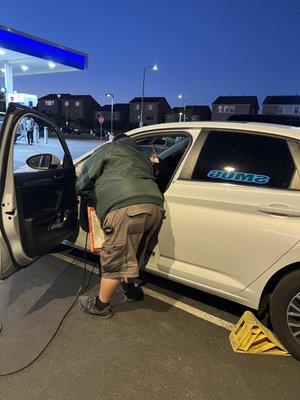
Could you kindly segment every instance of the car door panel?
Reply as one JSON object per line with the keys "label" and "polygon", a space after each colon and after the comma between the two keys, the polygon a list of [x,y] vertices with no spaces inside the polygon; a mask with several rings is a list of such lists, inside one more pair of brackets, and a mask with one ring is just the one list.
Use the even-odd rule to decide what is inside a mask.
{"label": "car door panel", "polygon": [[[19,218],[25,222],[20,226],[20,232],[24,239],[23,243],[24,249],[30,257],[37,257],[38,255],[46,252],[50,245],[54,247],[59,244],[62,240],[67,239],[72,236],[77,226],[77,213],[74,207],[74,168],[72,167],[59,172],[54,170],[29,173],[21,173],[15,174],[15,186]],[[59,175],[63,177],[59,181],[54,178]]]}
{"label": "car door panel", "polygon": [[[0,225],[2,235],[14,264],[19,268],[27,265],[39,256],[48,252],[64,240],[74,236],[78,232],[77,200],[75,192],[75,170],[70,153],[63,138],[58,129],[52,122],[43,116],[25,107],[14,105],[10,105],[2,131],[0,160],[1,164],[1,191],[2,205]],[[63,148],[64,158],[62,164],[58,166],[46,168],[42,170],[32,169],[28,167],[19,169],[13,173],[14,136],[19,122],[27,116],[41,123],[46,124],[55,133],[58,145]]]}

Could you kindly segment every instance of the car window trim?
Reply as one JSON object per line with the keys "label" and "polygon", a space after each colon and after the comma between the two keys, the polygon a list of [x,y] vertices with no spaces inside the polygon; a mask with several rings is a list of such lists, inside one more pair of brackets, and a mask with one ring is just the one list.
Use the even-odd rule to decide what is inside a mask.
{"label": "car window trim", "polygon": [[142,132],[131,135],[127,135],[134,140],[145,139],[154,137],[167,135],[168,136],[178,136],[182,135],[189,136],[192,140],[192,138],[191,134],[187,131],[182,130],[177,128],[178,129],[172,129],[168,130],[167,131],[165,127],[164,129],[160,129],[146,132]]}

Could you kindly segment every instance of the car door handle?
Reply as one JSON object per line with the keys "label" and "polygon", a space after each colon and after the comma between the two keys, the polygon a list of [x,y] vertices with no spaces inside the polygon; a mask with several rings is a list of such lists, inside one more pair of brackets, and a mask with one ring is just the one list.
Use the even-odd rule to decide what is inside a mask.
{"label": "car door handle", "polygon": [[64,176],[64,174],[56,174],[55,176],[54,174],[53,181],[54,182],[59,182],[63,180]]}
{"label": "car door handle", "polygon": [[293,217],[300,217],[300,209],[294,209],[289,206],[285,204],[279,204],[273,203],[275,204],[265,205],[261,205],[257,206],[257,210],[263,213],[269,214],[272,215],[284,216]]}

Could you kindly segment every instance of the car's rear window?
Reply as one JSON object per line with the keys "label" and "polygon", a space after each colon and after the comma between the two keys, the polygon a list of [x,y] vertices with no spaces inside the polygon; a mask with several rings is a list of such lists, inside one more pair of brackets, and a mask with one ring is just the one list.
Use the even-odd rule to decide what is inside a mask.
{"label": "car's rear window", "polygon": [[286,140],[269,136],[226,131],[214,131],[210,132],[198,158],[192,177],[194,179],[215,182],[225,182],[243,185],[254,185],[264,187],[268,187],[288,189],[291,185],[296,169]]}

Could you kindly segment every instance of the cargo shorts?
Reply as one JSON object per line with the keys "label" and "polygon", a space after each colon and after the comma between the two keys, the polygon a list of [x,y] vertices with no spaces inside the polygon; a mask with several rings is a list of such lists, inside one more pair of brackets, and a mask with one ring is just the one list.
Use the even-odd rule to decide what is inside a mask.
{"label": "cargo shorts", "polygon": [[164,217],[164,209],[158,205],[152,204],[139,204],[122,208],[108,213],[101,226],[104,233],[105,237],[100,253],[100,259],[102,274],[103,277],[112,278],[135,278],[139,276],[139,268],[144,268],[147,264],[152,253],[158,241],[158,236]]}

